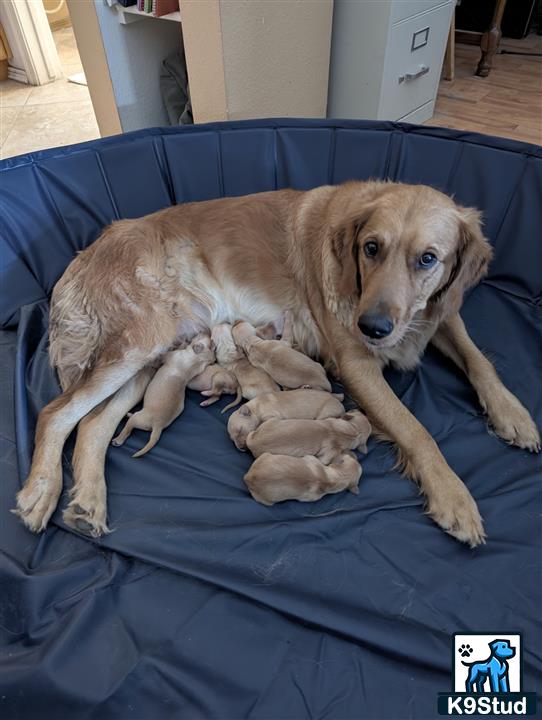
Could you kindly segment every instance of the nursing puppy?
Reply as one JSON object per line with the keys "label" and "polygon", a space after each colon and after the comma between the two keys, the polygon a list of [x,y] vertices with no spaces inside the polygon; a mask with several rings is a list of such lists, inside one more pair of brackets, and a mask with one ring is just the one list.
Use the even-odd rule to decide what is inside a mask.
{"label": "nursing puppy", "polygon": [[202,392],[200,393],[208,398],[201,402],[199,406],[206,407],[218,401],[222,394],[236,394],[238,390],[239,386],[237,379],[232,373],[226,370],[215,363],[209,366],[201,373],[192,379],[187,385],[188,389]]}
{"label": "nursing puppy", "polygon": [[193,379],[188,385],[189,389],[199,390],[207,399],[200,403],[203,408],[216,402],[222,394],[235,394],[239,392],[239,384],[235,376],[230,369],[231,364],[242,355],[235,346],[227,323],[223,323],[212,328],[211,339],[215,352],[216,364],[209,367],[199,376]]}
{"label": "nursing puppy", "polygon": [[263,504],[269,506],[286,500],[315,501],[327,494],[336,493],[348,489],[354,494],[358,494],[358,485],[362,470],[353,453],[345,453],[337,457],[331,464],[326,466],[313,456],[309,455],[301,458],[264,453],[253,464],[244,478],[246,484],[253,498]]}
{"label": "nursing puppy", "polygon": [[[228,323],[222,323],[212,328],[212,337],[216,350],[217,362],[235,376],[238,384],[236,399],[222,410],[223,413],[235,406],[243,399],[251,400],[261,394],[279,392],[280,388],[268,373],[249,362],[242,351],[235,344],[232,333],[232,326]],[[273,325],[262,327],[262,333],[271,333],[275,332]]]}
{"label": "nursing puppy", "polygon": [[289,343],[277,340],[264,340],[259,338],[254,327],[247,322],[239,322],[233,328],[232,333],[236,344],[243,349],[251,364],[266,371],[281,387],[292,389],[303,387],[331,392],[331,385],[322,366],[305,355],[292,348]]}
{"label": "nursing puppy", "polygon": [[320,420],[302,420],[298,419],[286,420],[268,420],[247,436],[245,444],[256,458],[266,453],[299,457],[313,455],[326,465],[340,454],[348,450],[367,451],[366,443],[371,431],[370,423],[361,412],[355,410],[346,413],[342,418],[328,418]]}
{"label": "nursing puppy", "polygon": [[140,457],[153,448],[160,438],[162,431],[174,421],[184,410],[186,386],[191,379],[202,372],[215,358],[209,335],[203,333],[196,336],[187,348],[169,352],[166,356],[163,364],[150,383],[145,393],[143,409],[130,416],[123,430],[112,442],[116,446],[122,445],[134,428],[151,431],[150,441],[132,457]]}
{"label": "nursing puppy", "polygon": [[344,407],[337,396],[323,391],[299,389],[288,392],[273,393],[258,396],[241,407],[230,416],[227,427],[229,436],[239,450],[246,450],[246,437],[265,421],[273,419],[322,419],[332,417],[342,417],[345,413]]}

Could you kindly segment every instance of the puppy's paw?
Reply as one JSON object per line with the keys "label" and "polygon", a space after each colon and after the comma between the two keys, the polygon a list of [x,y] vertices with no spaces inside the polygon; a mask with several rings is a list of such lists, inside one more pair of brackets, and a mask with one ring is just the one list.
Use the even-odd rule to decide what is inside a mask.
{"label": "puppy's paw", "polygon": [[29,476],[23,488],[17,495],[16,508],[11,511],[19,516],[28,529],[34,532],[40,532],[45,529],[51,516],[56,508],[62,489],[62,482],[61,469],[50,476],[38,474]]}
{"label": "puppy's paw", "polygon": [[110,532],[106,522],[107,512],[105,484],[89,483],[88,487],[75,487],[72,493],[72,500],[63,512],[63,519],[66,524],[77,531],[94,538],[99,537]]}
{"label": "puppy's paw", "polygon": [[541,441],[539,432],[529,413],[516,397],[505,388],[487,403],[488,422],[490,431],[512,445],[534,452],[541,452]]}
{"label": "puppy's paw", "polygon": [[428,499],[426,512],[443,530],[458,540],[467,544],[472,548],[484,543],[486,535],[483,526],[483,522],[477,507],[476,503],[463,483],[451,470],[450,476],[432,498]]}

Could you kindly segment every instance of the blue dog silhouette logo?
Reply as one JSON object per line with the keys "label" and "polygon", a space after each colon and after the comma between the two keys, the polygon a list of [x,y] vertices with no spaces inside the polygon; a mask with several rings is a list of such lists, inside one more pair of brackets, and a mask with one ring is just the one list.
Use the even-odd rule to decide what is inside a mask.
{"label": "blue dog silhouette logo", "polygon": [[536,714],[536,693],[523,691],[522,659],[523,655],[523,639],[521,633],[501,631],[479,633],[471,632],[454,633],[452,661],[453,676],[452,691],[440,692],[438,698],[438,715],[482,715],[496,717],[503,715],[516,717]]}
{"label": "blue dog silhouette logo", "polygon": [[489,656],[483,660],[466,661],[462,658],[469,657],[473,651],[469,644],[464,644],[458,648],[461,658],[461,663],[469,669],[465,683],[465,690],[470,693],[493,692],[510,692],[509,673],[509,665],[508,661],[516,655],[516,649],[511,645],[509,640],[496,638],[489,643]]}

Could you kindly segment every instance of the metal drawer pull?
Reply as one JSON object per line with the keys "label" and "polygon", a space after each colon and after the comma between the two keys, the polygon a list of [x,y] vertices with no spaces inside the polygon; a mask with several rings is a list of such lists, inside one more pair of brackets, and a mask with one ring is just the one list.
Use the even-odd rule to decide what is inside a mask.
{"label": "metal drawer pull", "polygon": [[400,75],[398,79],[399,83],[416,79],[425,75],[431,70],[428,66],[422,65],[417,72],[413,73],[408,72],[403,75]]}

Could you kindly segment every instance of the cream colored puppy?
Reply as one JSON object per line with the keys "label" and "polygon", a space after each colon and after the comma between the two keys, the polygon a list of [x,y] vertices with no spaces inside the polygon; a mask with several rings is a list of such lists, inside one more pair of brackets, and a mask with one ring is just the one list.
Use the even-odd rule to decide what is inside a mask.
{"label": "cream colored puppy", "polygon": [[340,399],[344,396],[337,396],[323,391],[302,389],[288,392],[272,393],[258,396],[241,407],[230,416],[227,427],[229,435],[239,450],[246,450],[246,436],[266,421],[272,419],[322,419],[330,417],[341,417],[346,413]]}
{"label": "cream colored puppy", "polygon": [[265,422],[247,436],[245,444],[256,458],[265,453],[298,457],[313,455],[326,465],[343,452],[357,449],[363,452],[367,452],[366,443],[371,431],[370,423],[360,411],[356,410],[347,413],[341,418],[328,418],[320,420],[309,420],[293,419],[289,420],[273,419]]}
{"label": "cream colored puppy", "polygon": [[[232,334],[232,326],[228,323],[223,323],[214,327],[211,334],[215,349],[218,364],[233,374],[237,380],[238,386],[236,399],[222,410],[223,413],[235,406],[243,399],[251,400],[261,394],[280,392],[280,388],[267,372],[251,364],[240,349],[236,346]],[[269,324],[269,332],[274,332],[272,324]]]}
{"label": "cream colored puppy", "polygon": [[251,364],[265,371],[282,387],[292,389],[305,387],[330,392],[331,386],[324,369],[321,365],[305,355],[292,348],[288,341],[276,340],[264,340],[258,336],[254,327],[246,322],[241,322],[234,325],[232,332],[236,344],[243,349]]}
{"label": "cream colored puppy", "polygon": [[200,333],[192,341],[188,347],[167,353],[164,362],[151,381],[145,393],[143,409],[131,415],[123,430],[112,442],[116,446],[122,445],[134,428],[151,431],[150,441],[140,450],[132,457],[140,457],[149,451],[158,441],[163,430],[173,422],[184,410],[186,386],[191,379],[203,372],[205,368],[215,360],[215,355],[211,345],[211,340],[208,334]]}
{"label": "cream colored puppy", "polygon": [[187,386],[189,389],[201,392],[207,399],[201,402],[200,406],[205,407],[217,402],[223,393],[232,395],[237,393],[239,388],[239,384],[234,374],[216,364],[208,366],[205,370],[190,381]]}
{"label": "cream colored puppy", "polygon": [[358,494],[358,485],[362,470],[353,453],[344,453],[336,457],[332,463],[326,466],[310,454],[301,458],[263,453],[253,464],[244,478],[246,484],[253,498],[264,505],[270,505],[287,500],[315,501],[327,494],[336,493],[348,489],[354,494]]}

